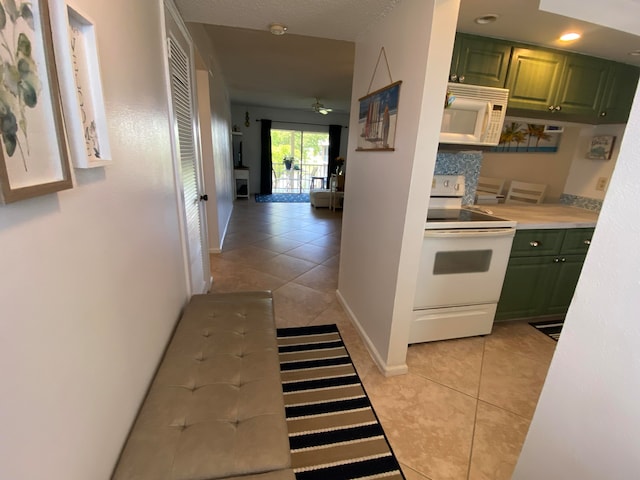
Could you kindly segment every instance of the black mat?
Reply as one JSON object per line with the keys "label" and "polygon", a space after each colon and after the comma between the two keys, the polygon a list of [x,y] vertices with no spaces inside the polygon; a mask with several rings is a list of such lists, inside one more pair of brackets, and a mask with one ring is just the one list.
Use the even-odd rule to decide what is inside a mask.
{"label": "black mat", "polygon": [[564,320],[549,320],[551,321],[546,321],[530,322],[529,324],[541,332],[545,334],[557,342],[563,327]]}

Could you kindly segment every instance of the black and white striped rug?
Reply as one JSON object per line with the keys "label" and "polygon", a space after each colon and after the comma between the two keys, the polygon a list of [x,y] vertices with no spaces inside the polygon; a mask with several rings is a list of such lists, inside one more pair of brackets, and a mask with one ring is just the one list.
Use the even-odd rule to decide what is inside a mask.
{"label": "black and white striped rug", "polygon": [[529,324],[541,332],[545,334],[554,340],[558,341],[564,324],[564,320],[553,320],[549,321],[545,321],[531,322]]}
{"label": "black and white striped rug", "polygon": [[405,479],[348,354],[336,325],[317,326],[277,329],[281,374],[292,459],[292,464],[297,480],[315,480],[370,479],[400,480]]}

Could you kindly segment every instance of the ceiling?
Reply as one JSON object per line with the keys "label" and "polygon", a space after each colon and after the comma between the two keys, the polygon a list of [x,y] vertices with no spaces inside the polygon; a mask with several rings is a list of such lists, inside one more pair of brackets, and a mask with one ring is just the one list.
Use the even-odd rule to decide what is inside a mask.
{"label": "ceiling", "polygon": [[[316,98],[325,106],[338,113],[349,113],[354,55],[356,38],[371,28],[394,8],[401,0],[244,0],[175,0],[185,22],[203,23],[213,43],[229,92],[232,104],[305,110],[309,111]],[[629,56],[628,52],[640,49],[640,38],[630,34],[538,10],[538,0],[461,0],[458,31],[518,41],[568,50],[640,66],[640,56]],[[570,29],[583,33],[582,39],[564,46],[556,39]],[[268,33],[270,23],[281,23],[288,27],[286,35],[276,36]],[[475,24],[474,18],[489,14],[500,15],[496,22],[484,25]]]}

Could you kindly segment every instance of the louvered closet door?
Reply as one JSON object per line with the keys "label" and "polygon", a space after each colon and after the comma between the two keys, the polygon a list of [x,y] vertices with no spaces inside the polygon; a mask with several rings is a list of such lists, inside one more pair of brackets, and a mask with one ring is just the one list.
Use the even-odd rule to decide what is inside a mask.
{"label": "louvered closet door", "polygon": [[180,31],[170,11],[166,8],[170,82],[173,112],[173,131],[179,164],[183,194],[186,236],[188,251],[191,287],[192,293],[202,293],[208,289],[210,276],[208,256],[205,255],[207,243],[203,234],[205,230],[203,223],[205,214],[200,192],[199,159],[196,134],[197,130],[191,56],[186,53],[191,51],[189,42]]}

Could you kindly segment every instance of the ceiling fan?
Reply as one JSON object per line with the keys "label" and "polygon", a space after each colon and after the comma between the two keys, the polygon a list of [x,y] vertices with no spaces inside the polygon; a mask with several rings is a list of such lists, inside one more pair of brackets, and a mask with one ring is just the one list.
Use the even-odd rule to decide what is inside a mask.
{"label": "ceiling fan", "polygon": [[318,98],[316,96],[316,102],[311,105],[314,111],[321,114],[325,115],[332,111],[332,109],[330,108],[325,108],[323,104],[319,102]]}

